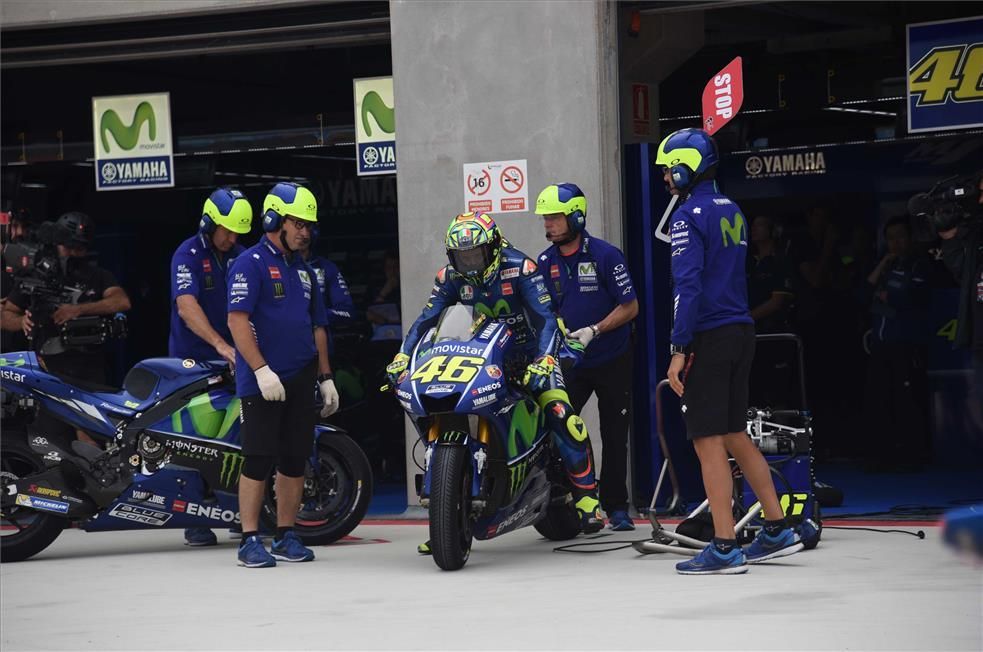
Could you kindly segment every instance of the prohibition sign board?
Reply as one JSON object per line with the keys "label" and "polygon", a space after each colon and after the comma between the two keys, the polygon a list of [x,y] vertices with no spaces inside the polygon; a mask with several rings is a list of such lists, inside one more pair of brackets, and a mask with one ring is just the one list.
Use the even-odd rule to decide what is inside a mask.
{"label": "prohibition sign board", "polygon": [[462,180],[465,212],[479,211],[490,213],[524,212],[528,210],[527,163],[526,159],[512,159],[512,160],[465,163],[462,167]]}
{"label": "prohibition sign board", "polygon": [[517,193],[524,187],[524,175],[522,170],[518,166],[511,165],[504,168],[500,176],[500,183],[502,188],[506,193],[513,194]]}

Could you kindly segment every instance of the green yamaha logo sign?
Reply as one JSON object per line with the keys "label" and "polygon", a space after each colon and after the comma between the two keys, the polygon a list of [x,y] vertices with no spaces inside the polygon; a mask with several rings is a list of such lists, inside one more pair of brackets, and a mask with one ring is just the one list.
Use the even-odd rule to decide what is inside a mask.
{"label": "green yamaha logo sign", "polygon": [[93,98],[93,115],[96,186],[97,190],[169,187],[174,186],[173,167],[173,152],[168,93],[161,94]]}

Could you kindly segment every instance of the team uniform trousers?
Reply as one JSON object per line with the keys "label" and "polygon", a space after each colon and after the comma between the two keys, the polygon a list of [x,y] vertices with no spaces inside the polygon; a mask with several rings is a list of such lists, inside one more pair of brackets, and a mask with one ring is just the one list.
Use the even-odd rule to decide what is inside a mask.
{"label": "team uniform trousers", "polygon": [[631,417],[632,348],[630,343],[624,352],[608,362],[589,368],[575,368],[569,372],[566,381],[567,389],[574,411],[580,414],[592,393],[597,395],[602,447],[601,476],[599,482],[600,500],[605,511],[624,510],[628,507],[629,498],[626,484],[627,474],[627,448]]}

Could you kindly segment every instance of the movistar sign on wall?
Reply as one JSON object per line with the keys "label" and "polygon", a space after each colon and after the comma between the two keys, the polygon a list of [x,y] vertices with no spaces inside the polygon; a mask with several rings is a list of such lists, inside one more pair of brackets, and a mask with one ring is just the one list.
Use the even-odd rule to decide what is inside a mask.
{"label": "movistar sign on wall", "polygon": [[92,99],[96,190],[136,189],[174,186],[172,137],[169,104],[169,92],[144,95],[101,97]]}
{"label": "movistar sign on wall", "polygon": [[392,77],[354,79],[355,124],[357,155],[357,175],[368,175],[391,174],[396,172],[395,125],[395,109]]}

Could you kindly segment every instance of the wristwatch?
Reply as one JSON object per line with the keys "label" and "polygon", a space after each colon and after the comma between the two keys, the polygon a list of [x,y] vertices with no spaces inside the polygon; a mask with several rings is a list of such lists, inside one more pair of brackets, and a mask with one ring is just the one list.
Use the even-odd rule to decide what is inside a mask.
{"label": "wristwatch", "polygon": [[682,354],[680,355],[685,355],[686,351],[684,346],[672,344],[670,346],[671,355]]}
{"label": "wristwatch", "polygon": [[334,377],[332,373],[324,373],[326,374],[321,374],[317,376],[317,381],[319,384],[325,381],[329,380],[333,380]]}

